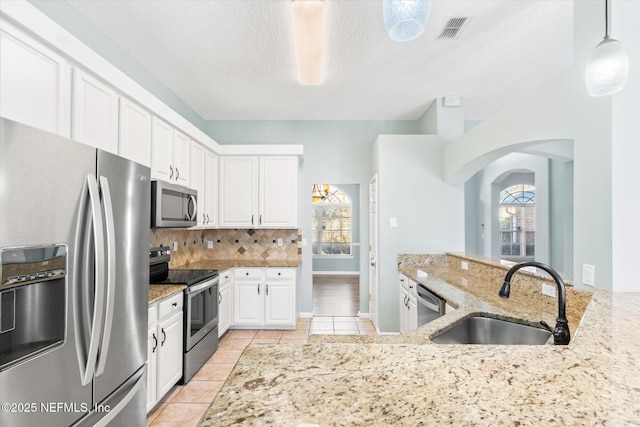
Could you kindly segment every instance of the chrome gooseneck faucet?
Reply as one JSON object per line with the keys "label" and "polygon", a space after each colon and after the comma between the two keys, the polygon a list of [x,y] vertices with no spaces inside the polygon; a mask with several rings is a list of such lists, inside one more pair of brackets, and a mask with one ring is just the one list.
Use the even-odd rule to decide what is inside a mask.
{"label": "chrome gooseneck faucet", "polygon": [[521,268],[530,266],[542,269],[552,276],[558,288],[558,315],[555,327],[552,331],[550,327],[542,320],[541,324],[551,331],[553,335],[555,345],[565,345],[569,343],[570,339],[570,331],[568,326],[568,322],[566,318],[566,307],[565,284],[557,272],[547,265],[534,261],[529,262],[525,262],[514,265],[507,273],[505,277],[504,282],[499,292],[499,296],[503,298],[509,298],[510,292],[510,284],[512,276]]}

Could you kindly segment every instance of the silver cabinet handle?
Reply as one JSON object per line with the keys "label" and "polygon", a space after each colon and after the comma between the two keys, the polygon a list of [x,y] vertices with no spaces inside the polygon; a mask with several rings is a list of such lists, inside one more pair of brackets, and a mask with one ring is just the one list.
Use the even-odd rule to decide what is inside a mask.
{"label": "silver cabinet handle", "polygon": [[259,225],[262,225],[262,214],[260,214],[259,217]]}
{"label": "silver cabinet handle", "polygon": [[206,221],[207,224],[210,222],[208,213],[206,216],[207,220]]}
{"label": "silver cabinet handle", "polygon": [[252,213],[251,220],[251,224],[254,225],[254,216]]}
{"label": "silver cabinet handle", "polygon": [[163,338],[161,342],[161,346],[163,346],[166,340],[166,332],[165,334],[164,328],[162,328],[162,332]]}
{"label": "silver cabinet handle", "polygon": [[219,304],[222,302],[222,296],[220,292],[218,292],[219,302],[218,300]]}
{"label": "silver cabinet handle", "polygon": [[206,224],[207,220],[206,222],[206,216],[203,212],[203,225]]}
{"label": "silver cabinet handle", "polygon": [[173,168],[170,164],[169,168],[170,166],[170,180],[172,179],[174,171],[173,173]]}
{"label": "silver cabinet handle", "polygon": [[156,350],[158,345],[158,341],[155,333],[153,333],[152,336],[154,340],[154,346],[152,350],[152,353],[155,353]]}
{"label": "silver cabinet handle", "polygon": [[175,168],[176,172],[176,182],[179,178],[179,171],[177,167]]}
{"label": "silver cabinet handle", "polygon": [[266,284],[266,293],[265,291],[266,295],[269,295],[268,291],[269,287],[268,289],[268,284]]}
{"label": "silver cabinet handle", "polygon": [[260,285],[259,283],[257,288],[258,292],[258,295],[260,295]]}

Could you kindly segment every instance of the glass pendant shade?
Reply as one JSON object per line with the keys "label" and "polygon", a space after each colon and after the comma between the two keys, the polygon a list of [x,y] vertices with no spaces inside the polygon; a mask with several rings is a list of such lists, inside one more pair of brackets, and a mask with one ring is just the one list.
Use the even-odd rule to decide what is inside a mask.
{"label": "glass pendant shade", "polygon": [[383,5],[383,12],[385,24],[390,38],[396,41],[407,41],[415,39],[422,34],[429,15],[430,7],[430,0],[384,0]]}
{"label": "glass pendant shade", "polygon": [[628,73],[628,58],[621,43],[617,40],[606,37],[596,46],[593,51],[585,72],[585,81],[589,94],[594,97],[611,95],[622,90],[626,81]]}

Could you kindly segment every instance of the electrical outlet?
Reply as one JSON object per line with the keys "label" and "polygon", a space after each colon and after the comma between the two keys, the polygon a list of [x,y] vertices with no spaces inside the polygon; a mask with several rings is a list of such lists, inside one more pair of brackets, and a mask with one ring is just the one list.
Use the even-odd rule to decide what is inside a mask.
{"label": "electrical outlet", "polygon": [[279,247],[283,245],[283,240],[282,238],[278,238],[277,241],[277,246]]}
{"label": "electrical outlet", "polygon": [[175,241],[173,243],[173,250],[174,252],[178,250],[178,243],[179,242]]}
{"label": "electrical outlet", "polygon": [[397,228],[398,226],[397,217],[390,217],[390,228]]}
{"label": "electrical outlet", "polygon": [[552,297],[556,297],[556,291],[557,291],[555,286],[547,285],[549,284],[542,283],[541,286],[542,290],[542,294]]}
{"label": "electrical outlet", "polygon": [[595,286],[595,267],[592,265],[587,264],[583,264],[583,270],[582,274],[583,278],[583,284],[590,286]]}
{"label": "electrical outlet", "polygon": [[306,238],[302,238],[301,241],[301,245],[302,247],[306,247],[307,245],[307,240]]}
{"label": "electrical outlet", "polygon": [[462,260],[461,265],[462,270],[467,270],[469,269],[468,264],[468,262],[463,261]]}
{"label": "electrical outlet", "polygon": [[213,247],[213,241],[209,240],[207,242],[207,247],[208,249],[212,249]]}

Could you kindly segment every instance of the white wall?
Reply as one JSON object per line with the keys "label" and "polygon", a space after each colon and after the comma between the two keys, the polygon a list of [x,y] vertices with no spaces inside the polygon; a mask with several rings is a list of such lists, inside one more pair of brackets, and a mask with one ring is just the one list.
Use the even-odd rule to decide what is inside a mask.
{"label": "white wall", "polygon": [[[638,193],[640,179],[638,175],[638,118],[640,114],[640,103],[638,99],[639,61],[638,32],[637,25],[640,15],[640,1],[613,1],[614,35],[624,42],[630,57],[631,72],[624,92],[610,97],[593,98],[588,95],[584,83],[584,70],[591,51],[603,36],[604,11],[601,2],[574,1],[574,65],[534,90],[529,94],[475,127],[445,148],[445,177],[453,182],[463,182],[491,161],[507,153],[544,140],[568,139],[574,141],[574,238],[573,271],[579,288],[582,281],[582,264],[595,264],[595,285],[604,289],[627,290],[640,290],[640,280],[632,265],[640,259],[637,239],[640,217],[640,200],[635,196],[629,198],[618,192],[625,188]],[[617,281],[614,285],[614,267]]]}
{"label": "white wall", "polygon": [[[464,193],[462,188],[452,186],[444,182],[442,158],[446,140],[437,136],[425,135],[380,135],[374,146],[374,173],[378,174],[379,251],[378,256],[378,329],[383,332],[394,332],[399,330],[398,300],[399,296],[397,258],[399,253],[440,253],[464,250]],[[389,220],[393,217],[397,218],[398,228],[391,228]]]}

